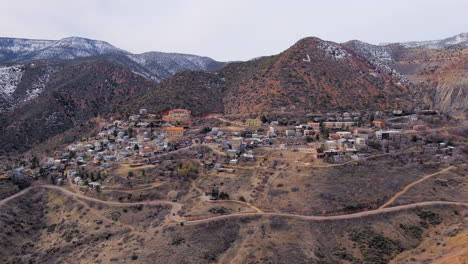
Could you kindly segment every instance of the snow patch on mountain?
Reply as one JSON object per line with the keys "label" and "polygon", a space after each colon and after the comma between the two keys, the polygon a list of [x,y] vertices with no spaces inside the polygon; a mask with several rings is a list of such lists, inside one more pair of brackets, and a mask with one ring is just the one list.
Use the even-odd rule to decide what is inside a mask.
{"label": "snow patch on mountain", "polygon": [[0,101],[3,102],[0,106],[0,113],[9,109],[14,103],[13,95],[21,81],[24,72],[24,68],[20,65],[14,65],[12,66],[0,66]]}
{"label": "snow patch on mountain", "polygon": [[20,100],[22,102],[26,102],[33,99],[37,97],[45,90],[50,78],[50,76],[54,74],[57,70],[52,67],[48,66],[47,65],[46,71],[43,75],[39,75],[36,80],[32,83],[31,88],[30,88],[26,91],[26,95]]}
{"label": "snow patch on mountain", "polygon": [[346,46],[350,47],[355,52],[364,57],[368,59],[375,60],[381,63],[389,63],[394,61],[393,57],[392,56],[392,51],[390,47],[391,46],[382,46],[374,45],[360,41],[356,40],[346,43]]}
{"label": "snow patch on mountain", "polygon": [[57,59],[64,60],[73,59],[83,57],[95,56],[100,55],[114,53],[127,53],[119,49],[118,49],[106,42],[87,39],[75,37],[70,37],[59,40],[52,43],[48,46],[39,50],[33,52],[29,54],[26,54],[20,57],[22,59],[32,60],[49,59]]}
{"label": "snow patch on mountain", "polygon": [[[398,83],[406,85],[409,85],[410,83],[405,77],[389,66],[394,61],[392,52],[393,46],[391,45],[379,46],[381,45],[374,45],[357,40],[353,40],[343,44],[359,56],[365,59],[371,63],[377,72],[384,73],[390,75]],[[370,75],[375,76],[371,72]]]}
{"label": "snow patch on mountain", "polygon": [[316,46],[319,47],[317,48],[324,50],[326,54],[336,60],[340,60],[345,58],[345,57],[349,55],[346,51],[337,46],[327,42],[322,42]]}
{"label": "snow patch on mountain", "polygon": [[[42,70],[40,74],[34,74],[32,79],[25,77],[29,70],[35,68],[35,64],[31,63],[32,64],[22,64],[7,66],[0,66],[0,113],[6,111],[13,109],[20,104],[31,100],[39,96],[46,88],[50,78],[53,74],[57,72],[57,69],[50,65],[48,65]],[[18,89],[23,80],[27,80],[28,84],[22,84],[20,89]]]}
{"label": "snow patch on mountain", "polygon": [[24,72],[24,69],[19,65],[16,65],[12,66],[4,66],[0,67],[0,95],[7,97],[11,97],[20,82]]}
{"label": "snow patch on mountain", "polygon": [[452,45],[459,44],[463,42],[467,42],[468,40],[468,33],[462,33],[460,34],[448,39],[446,39],[446,43]]}

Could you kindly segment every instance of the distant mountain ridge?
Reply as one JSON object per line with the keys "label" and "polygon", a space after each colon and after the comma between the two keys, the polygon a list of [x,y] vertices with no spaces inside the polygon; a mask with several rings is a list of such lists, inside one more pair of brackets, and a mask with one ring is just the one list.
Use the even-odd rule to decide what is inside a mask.
{"label": "distant mountain ridge", "polygon": [[[146,78],[159,82],[179,72],[187,70],[196,71],[207,71],[216,70],[225,65],[225,62],[219,62],[207,57],[186,54],[155,52],[148,52],[140,54],[133,54],[129,52],[115,47],[107,42],[77,37],[71,37],[58,40],[41,40],[10,38],[0,38],[0,63],[24,62],[38,60],[68,60],[96,56],[106,56],[112,61],[131,68],[135,72],[142,75]],[[135,65],[124,58],[125,57],[139,65]],[[121,58],[112,58],[112,56],[117,56]]]}
{"label": "distant mountain ridge", "polygon": [[418,41],[414,41],[395,43],[383,43],[378,46],[386,46],[390,44],[399,44],[407,48],[417,48],[438,49],[447,48],[451,46],[458,45],[463,46],[468,49],[468,32],[464,32],[454,36],[440,40]]}
{"label": "distant mountain ridge", "polygon": [[113,53],[129,53],[111,45],[107,42],[76,37],[70,37],[54,41],[56,40],[39,40],[27,39],[5,38],[0,38],[0,62],[13,62],[39,60],[66,60],[84,57],[95,56]]}

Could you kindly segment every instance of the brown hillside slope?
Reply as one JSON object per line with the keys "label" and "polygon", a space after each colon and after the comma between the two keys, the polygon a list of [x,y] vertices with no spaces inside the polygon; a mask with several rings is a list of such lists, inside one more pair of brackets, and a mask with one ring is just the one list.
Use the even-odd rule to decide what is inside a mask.
{"label": "brown hillside slope", "polygon": [[268,62],[253,69],[254,73],[248,72],[246,75],[243,65],[237,64],[229,65],[221,70],[226,77],[226,94],[224,98],[226,113],[231,114],[242,114],[254,112],[265,112],[279,110],[280,106],[292,110],[351,109],[388,108],[397,107],[400,103],[399,99],[408,92],[405,87],[395,85],[390,77],[377,73],[367,61],[356,56],[341,45],[316,38],[306,38],[299,41],[289,49],[273,58],[268,58]]}
{"label": "brown hillside slope", "polygon": [[179,108],[190,109],[194,115],[199,115],[214,112],[224,112],[222,101],[224,86],[224,82],[217,73],[205,72],[197,72],[187,71],[178,74],[162,83],[157,85],[155,88],[142,96],[130,101],[124,109],[129,113],[135,113],[138,109],[143,107],[152,112],[162,112],[171,109]]}
{"label": "brown hillside slope", "polygon": [[289,49],[278,55],[260,58],[251,61],[229,64],[215,73],[197,72],[184,72],[158,85],[155,90],[140,98],[130,103],[134,111],[139,107],[145,107],[153,111],[162,111],[170,108],[183,107],[190,109],[196,114],[203,114],[213,112],[221,112],[232,115],[247,115],[264,113],[283,110],[298,112],[304,112],[318,110],[382,109],[406,108],[409,92],[406,87],[395,84],[390,75],[376,72],[373,66],[366,60],[360,57],[341,45],[316,38],[306,38],[299,41]]}

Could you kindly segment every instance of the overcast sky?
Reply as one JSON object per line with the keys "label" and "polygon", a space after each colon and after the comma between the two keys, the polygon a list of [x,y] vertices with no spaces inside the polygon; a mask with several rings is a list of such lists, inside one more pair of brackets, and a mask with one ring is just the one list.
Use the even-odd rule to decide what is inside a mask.
{"label": "overcast sky", "polygon": [[1,11],[0,20],[0,36],[47,39],[58,39],[70,36],[76,36],[104,40],[120,48],[136,53],[152,51],[177,52],[208,56],[218,60],[245,60],[260,56],[276,54],[286,49],[303,37],[314,36],[327,40],[338,42],[356,39],[372,43],[441,39],[468,31],[468,0],[384,0],[337,0],[333,1],[297,0],[160,0],[76,0],[72,1],[60,0],[0,0]]}

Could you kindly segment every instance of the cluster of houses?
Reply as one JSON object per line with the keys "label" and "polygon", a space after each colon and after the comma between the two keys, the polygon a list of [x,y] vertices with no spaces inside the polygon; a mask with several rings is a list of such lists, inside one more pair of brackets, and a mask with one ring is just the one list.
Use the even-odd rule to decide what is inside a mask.
{"label": "cluster of houses", "polygon": [[[262,124],[259,119],[247,119],[245,123],[248,127],[264,125],[269,127],[266,133],[266,138],[294,138],[301,137],[312,138],[310,145],[316,145],[315,157],[320,158],[327,156],[348,154],[353,157],[360,151],[368,150],[367,143],[369,140],[384,141],[401,141],[404,135],[412,132],[423,131],[427,129],[425,125],[421,124],[416,124],[408,130],[391,128],[387,130],[385,121],[382,119],[375,119],[366,113],[353,112],[351,113],[345,112],[341,114],[339,113],[311,114],[308,117],[314,121],[298,125],[280,126],[279,121],[273,121],[268,124]],[[407,115],[409,121],[413,122],[417,120],[417,115]],[[393,116],[401,116],[402,110],[393,112]],[[381,117],[382,113],[376,111],[375,116]]]}
{"label": "cluster of houses", "polygon": [[[181,141],[187,128],[180,125],[189,125],[191,111],[180,109],[172,110],[162,117],[158,115],[148,113],[147,109],[140,109],[139,114],[129,116],[128,120],[112,120],[98,133],[94,137],[84,138],[80,141],[69,145],[64,151],[54,153],[54,158],[44,158],[41,167],[49,175],[56,175],[55,184],[62,184],[68,176],[71,182],[80,186],[86,185],[92,188],[102,188],[101,184],[93,178],[87,179],[83,178],[83,171],[93,173],[92,175],[100,175],[118,167],[121,163],[125,163],[132,167],[136,167],[155,162],[153,158],[159,153],[190,145],[192,143]],[[21,174],[36,175],[38,170],[25,169]]]}

